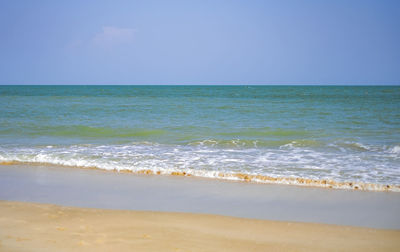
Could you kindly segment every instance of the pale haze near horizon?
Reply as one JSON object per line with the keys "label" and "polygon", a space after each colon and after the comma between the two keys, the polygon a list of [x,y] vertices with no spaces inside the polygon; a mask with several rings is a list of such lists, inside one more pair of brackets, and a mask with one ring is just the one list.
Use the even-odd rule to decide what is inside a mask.
{"label": "pale haze near horizon", "polygon": [[233,84],[287,84],[400,85],[400,2],[396,1],[221,1],[101,1],[1,1],[0,6],[0,25],[1,29],[0,44],[0,84],[177,84]]}

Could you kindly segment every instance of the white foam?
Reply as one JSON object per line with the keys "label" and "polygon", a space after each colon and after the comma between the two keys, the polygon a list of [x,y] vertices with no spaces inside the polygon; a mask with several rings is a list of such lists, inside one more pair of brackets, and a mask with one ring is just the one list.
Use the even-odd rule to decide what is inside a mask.
{"label": "white foam", "polygon": [[395,146],[391,148],[390,148],[388,152],[391,153],[396,154],[400,154],[400,146]]}
{"label": "white foam", "polygon": [[[398,185],[400,181],[399,160],[392,157],[393,153],[397,154],[400,150],[400,146],[395,146],[390,150],[394,153],[378,152],[373,153],[369,152],[325,152],[304,148],[250,148],[245,149],[219,148],[207,146],[167,145],[147,143],[133,143],[128,145],[87,145],[53,146],[49,148],[45,146],[29,147],[20,147],[16,146],[0,147],[0,161],[5,162],[11,161],[45,163],[69,166],[92,167],[108,170],[126,170],[134,172],[145,170],[167,174],[174,172],[184,172],[195,176],[210,177],[216,177],[219,173],[230,174],[238,173],[276,177],[286,177],[334,180],[339,182],[350,181],[358,181],[364,183]],[[235,176],[227,177],[223,179],[239,180]]]}

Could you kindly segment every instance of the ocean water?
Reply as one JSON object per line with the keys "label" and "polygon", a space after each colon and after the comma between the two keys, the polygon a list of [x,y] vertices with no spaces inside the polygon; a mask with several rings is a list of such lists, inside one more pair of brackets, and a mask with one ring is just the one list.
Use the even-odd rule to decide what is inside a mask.
{"label": "ocean water", "polygon": [[279,183],[373,190],[400,191],[400,86],[395,86],[0,86],[0,160],[1,164],[20,163],[35,163],[71,166],[71,168],[84,167],[141,173],[178,175],[249,181],[264,183]]}

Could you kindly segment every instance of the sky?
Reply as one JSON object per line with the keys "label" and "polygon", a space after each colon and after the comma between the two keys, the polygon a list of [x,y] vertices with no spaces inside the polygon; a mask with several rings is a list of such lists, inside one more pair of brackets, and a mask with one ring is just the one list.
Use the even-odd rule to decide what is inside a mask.
{"label": "sky", "polygon": [[1,0],[0,5],[0,84],[142,84],[172,85],[195,84],[203,85],[216,84],[224,85],[291,84],[314,84],[367,85],[400,84],[400,1],[380,0],[309,0],[295,1],[283,0],[269,1],[245,0],[241,1],[207,0],[164,1],[80,0],[58,1],[48,0]]}

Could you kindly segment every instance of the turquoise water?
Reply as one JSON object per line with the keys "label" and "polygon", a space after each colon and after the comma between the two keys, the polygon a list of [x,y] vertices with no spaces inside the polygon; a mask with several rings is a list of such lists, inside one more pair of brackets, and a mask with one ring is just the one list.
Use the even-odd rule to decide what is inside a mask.
{"label": "turquoise water", "polygon": [[268,176],[276,178],[307,178],[319,180],[325,179],[341,182],[361,182],[386,185],[400,185],[400,86],[356,86],[352,87],[334,86],[0,86],[0,162],[12,161],[95,167],[103,169],[129,170],[133,171],[148,170],[163,173],[182,171],[196,176],[217,177],[219,173],[229,174],[238,173]]}

